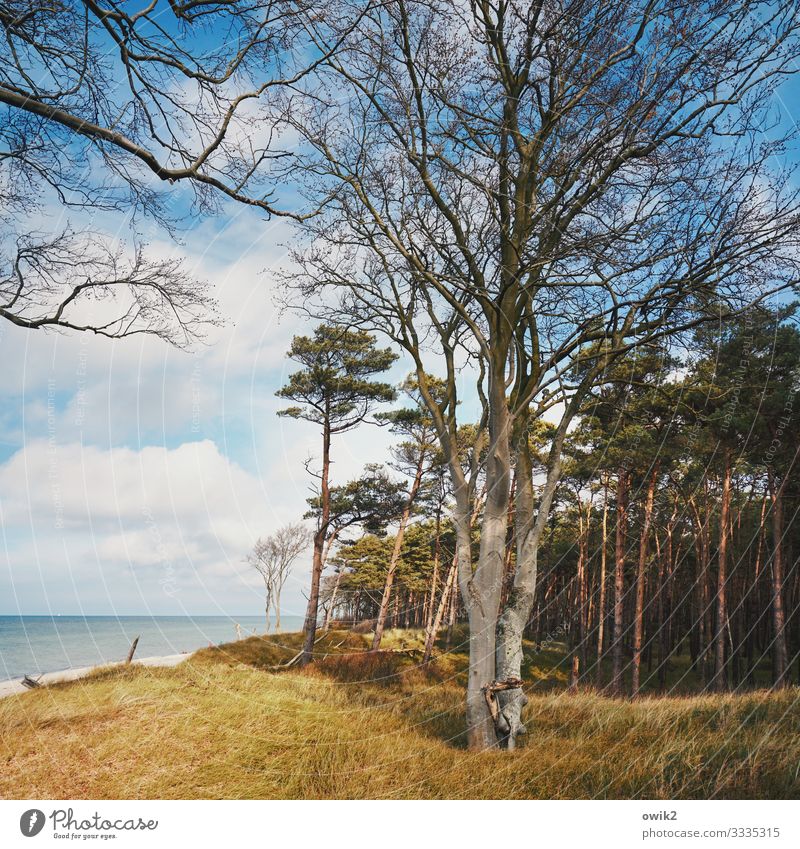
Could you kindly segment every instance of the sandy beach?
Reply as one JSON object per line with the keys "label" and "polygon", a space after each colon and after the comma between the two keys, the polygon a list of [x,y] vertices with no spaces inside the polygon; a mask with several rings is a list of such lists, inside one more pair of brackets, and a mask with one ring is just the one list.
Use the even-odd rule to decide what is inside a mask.
{"label": "sandy beach", "polygon": [[[93,666],[80,667],[42,674],[38,680],[41,685],[47,685],[80,679],[98,669],[124,665],[124,661]],[[154,667],[174,667],[192,656],[191,652],[162,656],[148,657],[133,661],[134,665]],[[30,691],[22,683],[22,679],[13,679],[0,682],[0,698],[23,693]]]}

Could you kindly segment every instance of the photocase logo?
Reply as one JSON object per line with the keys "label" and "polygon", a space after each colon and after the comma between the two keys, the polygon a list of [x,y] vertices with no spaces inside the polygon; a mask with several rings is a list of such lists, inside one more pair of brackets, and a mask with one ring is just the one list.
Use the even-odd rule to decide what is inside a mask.
{"label": "photocase logo", "polygon": [[[27,837],[37,836],[43,829],[47,819],[51,820],[53,832],[55,837],[94,838],[100,833],[108,832],[153,831],[159,827],[159,821],[154,819],[145,820],[141,817],[134,817],[111,819],[106,818],[96,811],[91,815],[76,819],[74,808],[61,809],[57,807],[46,817],[43,811],[34,808],[26,811],[20,816],[20,832]],[[115,835],[101,834],[104,839]],[[81,836],[80,832],[88,832]]]}
{"label": "photocase logo", "polygon": [[20,829],[23,835],[30,837],[38,835],[43,828],[46,820],[44,813],[40,810],[36,809],[31,809],[24,812],[20,818]]}

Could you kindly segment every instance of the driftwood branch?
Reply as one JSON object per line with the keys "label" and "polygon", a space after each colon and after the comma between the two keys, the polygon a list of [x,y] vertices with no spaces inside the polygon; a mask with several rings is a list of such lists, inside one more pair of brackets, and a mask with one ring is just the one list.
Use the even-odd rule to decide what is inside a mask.
{"label": "driftwood branch", "polygon": [[127,664],[131,663],[134,655],[137,648],[139,639],[140,637],[137,635],[132,643],[125,662]]}
{"label": "driftwood branch", "polygon": [[[304,653],[304,648],[300,648],[302,649],[285,664],[280,664],[272,668],[274,669],[289,668],[295,664],[300,658]],[[314,645],[315,645],[325,636],[325,632],[323,632],[315,638]]]}

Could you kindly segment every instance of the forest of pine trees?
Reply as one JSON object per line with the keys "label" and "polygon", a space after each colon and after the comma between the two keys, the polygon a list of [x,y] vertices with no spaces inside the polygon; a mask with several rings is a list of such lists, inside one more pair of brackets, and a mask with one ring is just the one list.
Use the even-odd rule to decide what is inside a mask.
{"label": "forest of pine trees", "polygon": [[[535,645],[566,644],[570,654],[568,673],[572,686],[597,686],[619,695],[650,691],[722,690],[788,685],[800,676],[800,581],[797,513],[800,477],[797,473],[800,371],[800,333],[794,323],[794,308],[753,310],[736,323],[695,333],[684,351],[640,350],[618,363],[593,392],[569,438],[564,469],[539,559],[536,603],[525,634]],[[410,480],[402,495],[380,500],[380,508],[369,519],[344,522],[327,554],[321,596],[323,620],[375,625],[384,610],[382,627],[423,628],[428,636],[428,658],[436,635],[451,632],[464,613],[455,578],[453,529],[448,518],[448,476],[431,438],[430,423],[412,402],[410,409],[384,417],[400,437],[387,464]],[[529,435],[534,457],[544,456],[552,430],[540,420]],[[508,576],[514,575],[513,496],[507,543]],[[463,429],[464,464],[472,462],[469,426]],[[480,518],[482,497],[479,489],[473,509],[475,519]],[[341,501],[347,489],[358,491],[358,481],[338,489]],[[319,514],[318,504],[312,499],[309,518]],[[414,398],[413,386],[406,386],[406,400]]]}

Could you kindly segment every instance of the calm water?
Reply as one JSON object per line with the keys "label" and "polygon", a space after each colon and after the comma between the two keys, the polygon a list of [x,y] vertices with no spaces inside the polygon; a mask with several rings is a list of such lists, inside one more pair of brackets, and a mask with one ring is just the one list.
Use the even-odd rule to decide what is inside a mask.
{"label": "calm water", "polygon": [[[19,678],[26,674],[36,674],[124,660],[133,638],[140,636],[136,657],[141,658],[191,651],[208,645],[230,642],[236,639],[236,622],[245,634],[264,633],[264,618],[211,616],[192,617],[180,616],[166,617],[0,616],[0,679]],[[284,631],[296,631],[302,629],[301,617],[283,616],[281,624]]]}

